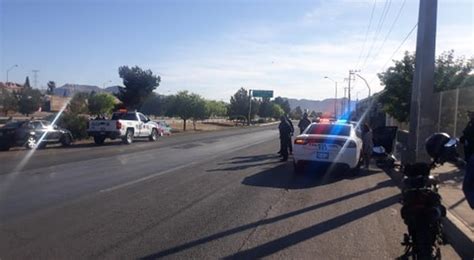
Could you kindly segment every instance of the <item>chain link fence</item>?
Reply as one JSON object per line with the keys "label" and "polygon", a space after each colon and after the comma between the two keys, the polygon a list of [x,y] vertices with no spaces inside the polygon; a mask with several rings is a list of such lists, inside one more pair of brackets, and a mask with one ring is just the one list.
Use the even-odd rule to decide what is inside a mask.
{"label": "chain link fence", "polygon": [[468,111],[474,111],[474,86],[468,87],[455,89],[436,93],[439,103],[437,119],[437,132],[445,132],[451,135],[451,136],[460,137],[469,120]]}

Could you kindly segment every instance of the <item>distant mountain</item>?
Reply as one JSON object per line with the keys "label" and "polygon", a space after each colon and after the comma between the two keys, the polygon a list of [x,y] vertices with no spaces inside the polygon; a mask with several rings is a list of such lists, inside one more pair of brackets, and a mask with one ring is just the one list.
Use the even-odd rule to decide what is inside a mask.
{"label": "distant mountain", "polygon": [[117,94],[119,91],[119,87],[121,86],[112,86],[108,87],[104,89],[103,90],[108,93],[113,94]]}
{"label": "distant mountain", "polygon": [[54,95],[59,96],[63,96],[68,97],[72,96],[77,93],[89,93],[93,92],[100,93],[108,93],[113,94],[118,93],[118,87],[120,86],[111,86],[104,89],[97,86],[91,85],[70,84],[66,84],[60,87],[59,87],[54,90]]}
{"label": "distant mountain", "polygon": [[[347,103],[347,98],[341,99],[336,99],[338,100],[331,98],[333,99],[316,100],[300,99],[288,99],[290,106],[292,110],[296,108],[298,106],[300,106],[303,111],[306,110],[310,112],[313,111],[326,113],[333,114],[334,112],[334,105],[336,101],[337,103],[337,107],[338,113],[340,113],[342,106],[343,103]],[[351,101],[351,108],[354,109],[355,107],[356,101]]]}

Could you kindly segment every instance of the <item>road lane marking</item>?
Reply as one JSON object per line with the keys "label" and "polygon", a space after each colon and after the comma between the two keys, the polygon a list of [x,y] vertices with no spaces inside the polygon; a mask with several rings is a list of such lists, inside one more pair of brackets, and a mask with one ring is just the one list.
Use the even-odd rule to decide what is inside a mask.
{"label": "road lane marking", "polygon": [[182,165],[163,171],[152,174],[135,180],[131,181],[118,185],[105,189],[100,190],[100,192],[108,192],[112,191],[129,186],[158,176],[175,171],[184,168],[186,168],[192,165],[198,163],[196,162],[192,162],[187,164]]}

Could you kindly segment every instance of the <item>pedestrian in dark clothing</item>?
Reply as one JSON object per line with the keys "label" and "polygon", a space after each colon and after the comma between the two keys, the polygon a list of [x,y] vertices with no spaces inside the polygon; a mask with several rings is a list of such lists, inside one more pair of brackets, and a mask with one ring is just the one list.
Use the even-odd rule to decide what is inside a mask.
{"label": "pedestrian in dark clothing", "polygon": [[467,162],[467,165],[465,174],[463,182],[463,191],[466,199],[471,208],[474,209],[474,155],[472,155]]}
{"label": "pedestrian in dark clothing", "polygon": [[362,153],[364,165],[367,170],[369,168],[373,147],[373,134],[371,129],[368,124],[364,124],[362,128],[362,138],[363,144]]}
{"label": "pedestrian in dark clothing", "polygon": [[280,121],[281,121],[279,125],[280,142],[281,148],[281,156],[284,157],[280,160],[282,161],[287,161],[288,159],[288,153],[289,145],[291,145],[291,127],[285,116],[281,116]]}
{"label": "pedestrian in dark clothing", "polygon": [[291,148],[293,148],[292,143],[292,137],[294,134],[294,128],[293,124],[291,120],[288,116],[289,115],[285,115],[285,117],[290,126],[291,130],[290,136],[290,140],[288,146],[289,153],[292,154],[293,149]]}
{"label": "pedestrian in dark clothing", "polygon": [[470,118],[470,120],[467,125],[465,129],[463,130],[463,134],[460,139],[460,140],[464,147],[464,153],[466,162],[468,162],[470,158],[474,153],[474,111],[469,111],[468,114]]}
{"label": "pedestrian in dark clothing", "polygon": [[303,116],[303,118],[299,121],[298,126],[300,130],[300,134],[302,134],[305,129],[311,124],[311,122],[308,118],[308,114],[306,113],[304,113]]}

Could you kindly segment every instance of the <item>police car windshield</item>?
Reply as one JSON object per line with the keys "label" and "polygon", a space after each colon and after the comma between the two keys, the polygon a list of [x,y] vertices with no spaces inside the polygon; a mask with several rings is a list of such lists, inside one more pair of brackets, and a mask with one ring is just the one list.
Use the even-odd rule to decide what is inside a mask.
{"label": "police car windshield", "polygon": [[134,113],[114,113],[112,116],[112,120],[137,120],[136,114]]}
{"label": "police car windshield", "polygon": [[346,136],[350,136],[351,131],[351,127],[349,125],[337,124],[315,124],[310,126],[310,127],[306,132],[306,134],[319,135],[331,135]]}

